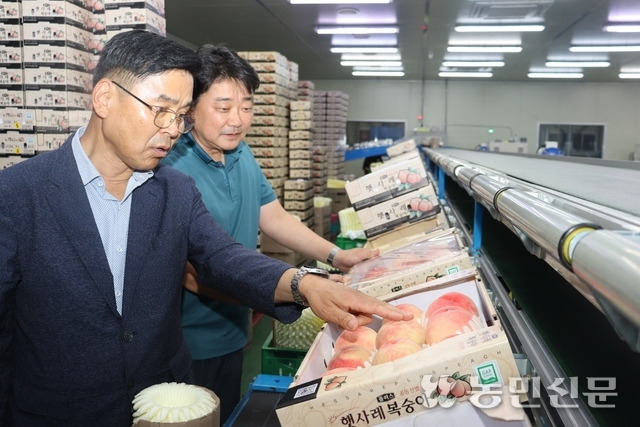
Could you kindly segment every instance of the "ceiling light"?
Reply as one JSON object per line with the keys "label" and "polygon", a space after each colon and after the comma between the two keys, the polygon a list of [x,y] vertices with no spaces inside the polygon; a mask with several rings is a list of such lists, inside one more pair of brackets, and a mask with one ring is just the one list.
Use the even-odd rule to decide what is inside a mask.
{"label": "ceiling light", "polygon": [[441,65],[448,67],[502,67],[506,64],[502,61],[444,61]]}
{"label": "ceiling light", "polygon": [[571,52],[640,52],[640,45],[576,45],[568,47]]}
{"label": "ceiling light", "polygon": [[289,0],[289,3],[294,4],[374,4],[391,3],[393,0]]}
{"label": "ceiling light", "polygon": [[353,71],[352,74],[354,76],[367,76],[374,77],[372,76],[391,77],[402,77],[406,74],[402,71]]}
{"label": "ceiling light", "polygon": [[591,67],[595,68],[602,67],[609,67],[611,62],[605,61],[547,61],[545,64],[546,67],[555,68],[562,68],[569,67],[567,68],[578,67]]}
{"label": "ceiling light", "polygon": [[466,72],[446,71],[442,71],[437,74],[441,77],[455,77],[478,78],[488,78],[492,77],[492,73],[488,72]]}
{"label": "ceiling light", "polygon": [[384,60],[397,61],[401,60],[401,56],[399,53],[391,54],[367,54],[347,53],[341,55],[341,60]]}
{"label": "ceiling light", "polygon": [[619,73],[619,78],[624,79],[640,79],[640,72],[623,72]]}
{"label": "ceiling light", "polygon": [[403,62],[399,61],[341,61],[340,65],[343,66],[401,66]]}
{"label": "ceiling light", "polygon": [[617,23],[613,24],[609,24],[604,26],[604,31],[608,32],[631,33],[640,32],[640,23]]}
{"label": "ceiling light", "polygon": [[395,34],[399,32],[399,28],[396,26],[320,26],[316,28],[316,34]]}
{"label": "ceiling light", "polygon": [[343,46],[341,47],[333,47],[329,50],[333,53],[398,53],[398,47],[357,47]]}
{"label": "ceiling light", "polygon": [[572,78],[574,79],[579,78],[583,78],[583,74],[576,72],[557,73],[549,72],[531,72],[526,75],[530,78]]}
{"label": "ceiling light", "polygon": [[518,25],[460,25],[455,27],[455,32],[541,32],[546,28],[542,25],[520,24]]}
{"label": "ceiling light", "polygon": [[359,66],[355,66],[357,67],[353,67],[353,71],[404,71],[404,68],[401,66],[393,67],[379,67]]}
{"label": "ceiling light", "polygon": [[448,52],[458,52],[469,53],[473,52],[486,53],[494,53],[498,52],[513,53],[517,53],[522,51],[522,46],[468,46],[454,45],[456,46],[448,46],[447,49]]}

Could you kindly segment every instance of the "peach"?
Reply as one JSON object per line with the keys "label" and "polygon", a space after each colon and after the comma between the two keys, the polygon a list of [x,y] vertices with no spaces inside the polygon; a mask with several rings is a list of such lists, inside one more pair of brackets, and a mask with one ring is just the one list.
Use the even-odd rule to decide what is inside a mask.
{"label": "peach", "polygon": [[428,318],[425,330],[426,334],[425,342],[429,345],[435,344],[453,336],[465,333],[475,329],[473,314],[467,310],[457,307],[448,306],[441,309]]}
{"label": "peach", "polygon": [[478,309],[472,299],[466,295],[458,292],[449,292],[444,294],[433,301],[426,310],[426,317],[429,318],[436,311],[440,308],[446,306],[456,306],[467,310],[475,315],[479,315]]}
{"label": "peach", "polygon": [[342,348],[335,353],[329,362],[327,368],[328,371],[338,368],[352,368],[365,367],[365,364],[371,360],[372,352],[366,348],[358,345],[350,345]]}
{"label": "peach", "polygon": [[381,326],[377,335],[376,345],[379,350],[386,342],[400,338],[406,338],[415,342],[416,344],[421,345],[425,343],[426,331],[424,327],[418,322],[411,320],[407,321],[390,321]]}
{"label": "peach", "polygon": [[352,331],[345,330],[337,337],[334,346],[334,350],[336,351],[346,346],[356,344],[364,347],[371,351],[375,350],[375,344],[377,335],[376,331],[366,326],[359,326],[356,330]]}
{"label": "peach", "polygon": [[[407,303],[402,303],[395,306],[402,310],[413,314],[413,321],[422,322],[423,310],[417,306],[413,304]],[[382,325],[390,321],[386,318],[382,320]]]}
{"label": "peach", "polygon": [[400,338],[388,341],[383,346],[378,349],[373,358],[372,365],[376,365],[392,361],[420,351],[423,347],[410,339],[404,338]]}

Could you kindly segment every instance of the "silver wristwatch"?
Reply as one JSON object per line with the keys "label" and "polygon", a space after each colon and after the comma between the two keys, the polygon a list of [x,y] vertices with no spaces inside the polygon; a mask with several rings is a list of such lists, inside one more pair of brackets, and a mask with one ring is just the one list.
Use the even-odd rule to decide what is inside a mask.
{"label": "silver wristwatch", "polygon": [[299,290],[299,284],[301,279],[307,274],[312,274],[321,276],[325,278],[329,278],[329,273],[326,269],[312,267],[302,266],[294,275],[291,281],[291,292],[294,299],[295,303],[304,306],[309,306],[308,302],[302,295]]}

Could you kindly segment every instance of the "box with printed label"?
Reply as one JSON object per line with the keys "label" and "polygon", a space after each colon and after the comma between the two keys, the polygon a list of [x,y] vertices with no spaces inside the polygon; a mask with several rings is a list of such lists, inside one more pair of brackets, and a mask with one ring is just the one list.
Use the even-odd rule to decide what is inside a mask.
{"label": "box with printed label", "polygon": [[406,223],[384,233],[368,239],[366,247],[371,248],[389,248],[397,246],[401,242],[405,241],[405,239],[411,239],[421,237],[428,233],[434,232],[438,230],[445,230],[451,227],[444,212],[441,210],[436,216],[423,219],[413,223]]}
{"label": "box with printed label", "polygon": [[397,226],[409,222],[415,222],[425,218],[434,217],[439,213],[441,208],[432,185],[427,185],[419,189],[356,211],[367,237],[373,237],[391,230]]}
{"label": "box with printed label", "polygon": [[166,35],[166,18],[162,16],[150,9],[145,7],[131,8],[133,7],[117,7],[119,8],[105,10],[105,19],[107,30],[138,29],[147,29],[147,27],[154,28],[159,34]]}
{"label": "box with printed label", "polygon": [[416,149],[416,143],[414,139],[408,139],[408,140],[401,142],[396,143],[386,148],[387,155],[392,158],[393,157]]}
{"label": "box with printed label", "polygon": [[36,151],[39,152],[50,151],[59,148],[68,138],[69,134],[37,134],[37,140]]}
{"label": "box with printed label", "polygon": [[5,107],[20,107],[24,106],[24,91],[22,90],[6,89],[0,88],[0,106]]}
{"label": "box with printed label", "polygon": [[11,131],[4,133],[0,133],[0,154],[30,155],[35,154],[36,142],[36,135],[32,134]]}
{"label": "box with printed label", "polygon": [[354,180],[346,183],[345,188],[354,209],[358,210],[404,194],[425,186],[429,184],[429,178],[422,159],[420,156],[414,156],[402,162],[392,164],[387,167],[380,168]]}
{"label": "box with printed label", "polygon": [[0,45],[0,64],[3,65],[15,66],[17,64],[22,64],[22,46],[8,46]]}
{"label": "box with printed label", "polygon": [[0,42],[16,42],[22,40],[22,26],[18,21],[14,23],[12,22],[3,22],[0,28]]}
{"label": "box with printed label", "polygon": [[22,15],[21,12],[21,4],[16,0],[12,1],[0,1],[0,19],[6,20],[15,19],[20,19]]}
{"label": "box with printed label", "polygon": [[20,68],[10,67],[0,67],[0,85],[7,86],[16,86],[16,89],[21,89],[24,81],[23,70]]}
{"label": "box with printed label", "polygon": [[285,190],[295,190],[302,191],[310,189],[313,187],[313,183],[309,180],[299,179],[291,180],[291,179],[285,181],[284,186]]}
{"label": "box with printed label", "polygon": [[[340,351],[338,340],[342,332],[335,324],[326,324],[313,343],[296,374],[293,382],[275,409],[281,424],[294,427],[313,425],[377,425],[392,421],[400,422],[404,416],[408,421],[417,414],[437,413],[437,407],[472,404],[478,411],[489,407],[480,405],[489,388],[504,395],[499,409],[489,409],[486,413],[499,420],[508,420],[517,425],[528,425],[526,415],[521,406],[511,404],[525,399],[523,395],[511,394],[508,385],[521,378],[508,340],[481,280],[474,270],[468,270],[390,295],[374,295],[394,305],[412,305],[415,310],[414,320],[382,326],[378,317],[368,326],[376,342],[382,342],[393,334],[406,337],[368,351],[364,338],[358,349],[347,347],[348,352]],[[443,319],[453,318],[451,312],[461,312],[451,329],[457,331],[447,338],[443,338]],[[456,301],[456,307],[432,309],[447,301]],[[384,351],[390,347],[395,348],[395,358],[391,356],[392,351]]]}
{"label": "box with printed label", "polygon": [[4,130],[29,131],[34,130],[35,118],[35,110],[31,109],[11,108],[2,108],[0,111],[0,129]]}

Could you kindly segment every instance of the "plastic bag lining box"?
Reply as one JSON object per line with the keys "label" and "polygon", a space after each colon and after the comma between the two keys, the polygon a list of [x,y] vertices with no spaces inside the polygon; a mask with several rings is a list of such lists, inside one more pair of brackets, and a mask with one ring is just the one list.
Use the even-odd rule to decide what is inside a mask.
{"label": "plastic bag lining box", "polygon": [[[486,322],[486,327],[452,337],[403,358],[390,362],[323,377],[328,362],[332,355],[333,345],[341,331],[335,324],[326,324],[310,348],[295,376],[292,384],[276,407],[277,415],[282,425],[293,426],[324,425],[328,426],[349,424],[349,420],[367,419],[360,423],[351,422],[355,425],[376,425],[430,411],[438,405],[438,399],[432,399],[439,378],[460,375],[469,375],[473,388],[470,396],[458,398],[454,404],[471,400],[484,393],[483,387],[504,388],[511,378],[521,378],[508,341],[481,280],[474,269],[465,271],[381,298],[393,304],[412,303],[424,310],[438,296],[450,291],[463,292],[475,300]],[[526,415],[522,409],[509,404],[506,413],[492,415],[521,423],[526,422]],[[377,329],[380,323],[379,317],[370,327]],[[521,395],[514,398],[524,401],[526,396]]]}

